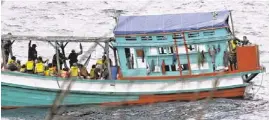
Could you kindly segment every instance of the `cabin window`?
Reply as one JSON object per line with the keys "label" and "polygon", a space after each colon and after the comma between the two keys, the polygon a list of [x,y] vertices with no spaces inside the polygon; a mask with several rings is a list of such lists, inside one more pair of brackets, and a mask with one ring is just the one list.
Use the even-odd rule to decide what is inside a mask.
{"label": "cabin window", "polygon": [[137,68],[137,64],[136,59],[137,58],[135,54],[135,49],[133,48],[125,48],[125,54],[127,62],[126,64],[128,68],[128,69],[132,69]]}
{"label": "cabin window", "polygon": [[125,37],[126,41],[136,41],[136,37],[134,36],[127,36]]}
{"label": "cabin window", "polygon": [[151,56],[152,55],[158,55],[158,49],[154,47],[151,47],[149,51],[151,52],[149,52]]}
{"label": "cabin window", "polygon": [[164,36],[156,36],[157,38],[157,40],[166,40],[168,39]]}
{"label": "cabin window", "polygon": [[189,70],[188,64],[181,64],[181,67],[182,71],[187,70]]}
{"label": "cabin window", "polygon": [[186,54],[186,51],[185,46],[178,46],[178,53],[181,54]]}
{"label": "cabin window", "polygon": [[188,38],[200,37],[199,36],[199,32],[192,32],[194,33],[190,33],[188,34]]}
{"label": "cabin window", "polygon": [[170,47],[168,47],[168,53],[170,54],[175,53],[174,47],[172,46]]}
{"label": "cabin window", "polygon": [[169,65],[165,65],[165,71],[170,71],[170,69]]}
{"label": "cabin window", "polygon": [[159,50],[159,54],[167,54],[167,48],[165,47],[160,47]]}
{"label": "cabin window", "polygon": [[174,34],[173,35],[173,39],[183,39],[183,38],[182,34],[178,33]]}
{"label": "cabin window", "polygon": [[142,35],[141,40],[152,40],[152,36],[143,36]]}
{"label": "cabin window", "polygon": [[175,63],[174,65],[171,65],[171,71],[177,71]]}
{"label": "cabin window", "polygon": [[206,31],[202,33],[204,34],[202,35],[207,36],[211,36],[215,35],[215,31]]}

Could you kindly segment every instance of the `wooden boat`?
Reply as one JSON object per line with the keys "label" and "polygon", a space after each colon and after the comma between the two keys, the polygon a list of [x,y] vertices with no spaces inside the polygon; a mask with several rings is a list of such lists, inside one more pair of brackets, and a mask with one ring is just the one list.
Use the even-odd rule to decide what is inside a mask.
{"label": "wooden boat", "polygon": [[[237,70],[225,69],[224,64],[224,51],[231,51],[229,41],[234,38],[233,25],[230,11],[219,11],[217,12],[193,13],[161,15],[137,16],[120,16],[117,25],[114,30],[114,38],[71,37],[71,40],[63,36],[46,37],[36,36],[11,36],[1,35],[4,40],[14,39],[19,40],[24,40],[35,39],[39,41],[45,41],[54,42],[57,50],[57,42],[63,43],[66,42],[105,42],[105,50],[109,59],[109,42],[114,51],[114,64],[107,63],[109,67],[109,80],[94,80],[76,79],[71,88],[69,93],[64,100],[63,105],[95,104],[108,105],[120,105],[145,104],[159,102],[173,101],[182,100],[186,101],[202,99],[208,97],[224,98],[243,97],[249,82],[258,74],[266,70],[259,64],[259,50],[257,45],[237,46],[236,48]],[[1,92],[1,102],[2,108],[6,108],[40,106],[51,106],[65,79],[57,77],[47,77],[31,74],[7,71],[2,71]],[[210,50],[215,47],[216,54],[214,59],[210,54]],[[113,73],[112,68],[118,68],[117,72]],[[202,52],[203,57],[203,62],[199,61]]]}

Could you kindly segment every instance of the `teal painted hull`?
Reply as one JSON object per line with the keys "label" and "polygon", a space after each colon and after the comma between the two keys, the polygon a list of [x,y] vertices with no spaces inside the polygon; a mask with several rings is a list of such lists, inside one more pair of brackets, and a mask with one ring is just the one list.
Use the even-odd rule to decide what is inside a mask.
{"label": "teal painted hull", "polygon": [[[48,106],[52,105],[55,98],[57,94],[57,91],[45,90],[40,90],[34,89],[36,90],[24,88],[11,86],[7,85],[1,85],[1,105],[4,106]],[[78,93],[72,92],[66,96],[62,104],[65,105],[69,105],[90,104],[99,104],[109,102],[119,102],[133,100],[137,100],[139,96],[132,96],[110,95],[92,94]]]}

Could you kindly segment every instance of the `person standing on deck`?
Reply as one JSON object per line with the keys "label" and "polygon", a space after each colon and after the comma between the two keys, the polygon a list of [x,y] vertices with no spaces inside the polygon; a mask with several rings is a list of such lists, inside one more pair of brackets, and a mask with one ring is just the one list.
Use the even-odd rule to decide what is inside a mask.
{"label": "person standing on deck", "polygon": [[78,56],[82,54],[83,53],[82,46],[80,43],[80,52],[78,53],[76,53],[74,49],[72,50],[68,57],[70,65],[70,67],[75,63],[79,62],[78,61]]}
{"label": "person standing on deck", "polygon": [[34,61],[37,59],[37,55],[36,46],[37,48],[36,44],[32,44],[32,47],[31,45],[31,41],[30,39],[28,46],[28,59],[30,59]]}
{"label": "person standing on deck", "polygon": [[213,66],[213,70],[215,73],[216,65],[215,67],[215,62],[217,51],[214,45],[213,45],[211,49],[210,46],[208,51],[211,58],[211,59]]}
{"label": "person standing on deck", "polygon": [[[59,60],[59,64],[61,70],[62,68],[62,64],[63,66],[64,60],[68,59],[61,53],[60,54],[60,50],[58,50]],[[54,67],[56,66],[57,69],[57,59],[56,60],[57,56],[57,53],[55,53],[53,57],[52,64],[53,68]]]}
{"label": "person standing on deck", "polygon": [[[5,56],[5,61],[7,64],[10,54],[11,56],[12,47],[13,42],[14,44],[14,40],[12,43],[11,41],[11,40],[6,41],[6,43],[3,42],[3,39],[2,41],[3,47],[4,51],[3,49]],[[11,35],[11,33],[8,33],[8,35]]]}

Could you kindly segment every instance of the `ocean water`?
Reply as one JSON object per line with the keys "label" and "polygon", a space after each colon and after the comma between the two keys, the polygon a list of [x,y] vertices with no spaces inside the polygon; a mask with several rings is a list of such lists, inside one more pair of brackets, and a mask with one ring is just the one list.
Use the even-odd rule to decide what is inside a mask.
{"label": "ocean water", "polygon": [[[170,1],[160,0],[143,1],[131,0],[119,0],[115,1],[24,1],[5,1],[1,7],[1,35],[10,32],[15,35],[58,35],[91,36],[113,36],[112,31],[114,27],[115,23],[111,16],[115,10],[119,10],[123,11],[123,15],[169,14],[172,13],[198,12],[224,10],[233,10],[233,17],[236,36],[242,38],[245,34],[251,42],[259,45],[260,49],[260,60],[262,64],[269,69],[269,4],[269,0],[259,0],[257,1],[251,0],[174,0]],[[253,81],[251,89],[248,92],[249,96],[245,99],[216,99],[208,101],[204,100],[191,102],[169,102],[138,106],[107,107],[93,106],[62,107],[56,116],[56,119],[67,119],[71,120],[76,119],[86,120],[105,119],[112,119],[119,120],[123,119],[140,120],[160,120],[169,119],[173,120],[186,119],[190,120],[199,119],[214,120],[218,119],[229,120],[269,120],[269,74],[267,72],[257,76]],[[10,120],[37,120],[44,119],[49,109],[47,108],[19,108],[21,109],[5,110],[1,110],[1,119]],[[28,42],[18,42],[14,43],[13,49],[14,55],[23,62],[27,59]],[[47,59],[51,59],[53,55],[53,49],[48,43],[40,42],[32,42],[37,44],[37,50],[40,55]],[[79,50],[79,43],[69,43],[66,49],[67,55],[73,49]],[[103,51],[99,46],[95,51],[93,56],[92,63],[97,58],[101,57]],[[89,43],[82,44],[85,52],[92,45]]]}

